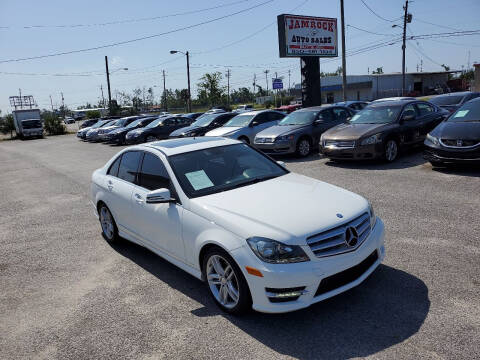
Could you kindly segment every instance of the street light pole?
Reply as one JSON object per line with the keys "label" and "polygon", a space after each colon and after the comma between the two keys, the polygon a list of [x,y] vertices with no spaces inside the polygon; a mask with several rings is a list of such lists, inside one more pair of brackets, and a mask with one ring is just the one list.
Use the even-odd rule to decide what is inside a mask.
{"label": "street light pole", "polygon": [[406,29],[407,25],[408,7],[408,0],[406,0],[406,3],[404,8],[405,12],[404,14],[403,33],[402,56],[402,96],[406,95],[405,94],[405,63],[406,43]]}
{"label": "street light pole", "polygon": [[188,90],[188,98],[187,102],[188,112],[191,112],[191,95],[190,78],[189,59],[189,53],[187,50],[186,53],[176,50],[172,50],[171,49],[170,54],[174,54],[179,53],[186,55],[187,66],[187,70]]}

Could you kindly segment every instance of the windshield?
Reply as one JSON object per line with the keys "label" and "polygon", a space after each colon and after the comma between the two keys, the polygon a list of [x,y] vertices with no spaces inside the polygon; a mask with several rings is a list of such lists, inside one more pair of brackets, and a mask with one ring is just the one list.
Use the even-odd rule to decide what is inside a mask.
{"label": "windshield", "polygon": [[169,161],[183,190],[189,198],[208,195],[233,189],[280,176],[288,173],[288,171],[264,155],[251,148],[245,144],[236,144],[211,148],[170,156]]}
{"label": "windshield", "polygon": [[97,128],[107,123],[108,122],[110,121],[106,120],[102,120],[100,121],[99,121],[92,126],[91,128]]}
{"label": "windshield", "polygon": [[118,120],[115,125],[120,127],[124,127],[127,122],[130,119],[126,118],[125,118]]}
{"label": "windshield", "polygon": [[462,100],[464,96],[462,95],[441,95],[433,98],[428,101],[438,106],[449,105],[454,105],[459,104]]}
{"label": "windshield", "polygon": [[237,115],[228,121],[224,126],[225,127],[244,127],[248,126],[250,122],[254,117],[256,115]]}
{"label": "windshield", "polygon": [[281,126],[288,125],[308,125],[313,123],[319,112],[303,111],[296,111],[288,115],[277,124]]}
{"label": "windshield", "polygon": [[350,123],[357,124],[374,124],[391,123],[396,121],[397,117],[401,110],[401,106],[399,105],[388,106],[388,105],[380,106],[368,107],[360,111],[351,118]]}
{"label": "windshield", "polygon": [[109,121],[103,125],[100,126],[102,127],[107,127],[115,125],[117,122],[117,120],[112,120],[114,121]]}
{"label": "windshield", "polygon": [[464,104],[461,108],[456,111],[448,118],[447,122],[480,122],[480,101],[474,101],[472,102],[468,102]]}
{"label": "windshield", "polygon": [[196,127],[201,127],[208,126],[212,121],[218,117],[218,114],[206,114],[197,118],[197,120],[193,123],[190,125]]}
{"label": "windshield", "polygon": [[23,120],[22,122],[22,126],[24,129],[28,129],[41,128],[42,126],[41,121],[39,120]]}
{"label": "windshield", "polygon": [[153,121],[149,124],[146,126],[144,127],[147,128],[151,128],[155,127],[163,122],[164,119],[165,121],[165,118],[159,118]]}
{"label": "windshield", "polygon": [[135,127],[139,124],[140,124],[143,119],[138,119],[134,121],[125,127],[126,128],[131,128]]}

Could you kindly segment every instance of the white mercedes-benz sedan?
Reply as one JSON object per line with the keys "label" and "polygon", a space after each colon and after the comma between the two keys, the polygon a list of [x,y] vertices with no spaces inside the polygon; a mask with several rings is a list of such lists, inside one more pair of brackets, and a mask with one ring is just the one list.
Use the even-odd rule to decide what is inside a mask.
{"label": "white mercedes-benz sedan", "polygon": [[288,171],[284,166],[246,144],[235,140],[212,137],[169,139],[126,148],[113,157],[105,166],[95,171],[92,177],[91,196],[105,239],[110,242],[124,238],[147,248],[205,282],[216,303],[226,312],[239,313],[250,308],[263,312],[279,313],[300,309],[345,291],[359,284],[369,276],[384,258],[384,224],[374,213],[372,206],[363,197],[329,184]]}

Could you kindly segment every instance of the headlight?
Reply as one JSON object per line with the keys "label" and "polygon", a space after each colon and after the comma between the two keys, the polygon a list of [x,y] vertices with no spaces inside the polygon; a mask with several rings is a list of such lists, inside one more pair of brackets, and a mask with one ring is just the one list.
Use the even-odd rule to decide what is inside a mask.
{"label": "headlight", "polygon": [[376,216],[374,212],[373,206],[369,203],[369,209],[370,223],[371,229],[373,229],[375,225],[376,221]]}
{"label": "headlight", "polygon": [[429,142],[434,144],[435,145],[439,145],[439,141],[438,138],[435,137],[429,134],[426,135],[426,140]]}
{"label": "headlight", "polygon": [[189,133],[185,133],[184,136],[188,137],[192,137],[196,136],[196,133],[195,132],[191,132]]}
{"label": "headlight", "polygon": [[292,140],[294,139],[294,135],[292,133],[291,135],[287,135],[279,136],[275,138],[275,142],[286,141]]}
{"label": "headlight", "polygon": [[362,140],[360,144],[361,145],[370,145],[380,143],[382,142],[381,135],[380,133],[368,137],[368,138]]}
{"label": "headlight", "polygon": [[247,242],[254,253],[263,261],[269,263],[279,264],[303,262],[310,260],[301,247],[296,245],[286,245],[277,241],[261,237],[254,237],[247,239]]}

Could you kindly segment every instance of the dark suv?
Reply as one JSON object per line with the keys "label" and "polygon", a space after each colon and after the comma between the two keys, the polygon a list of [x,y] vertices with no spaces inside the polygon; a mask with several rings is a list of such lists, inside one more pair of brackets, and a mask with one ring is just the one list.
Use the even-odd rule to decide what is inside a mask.
{"label": "dark suv", "polygon": [[203,114],[202,116],[198,117],[196,121],[189,126],[181,128],[175,131],[170,134],[170,138],[183,137],[203,136],[209,131],[222,126],[232,118],[239,114],[230,112],[226,113],[217,113]]}

